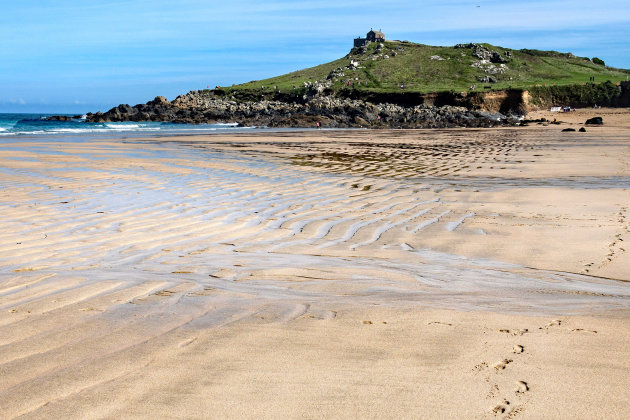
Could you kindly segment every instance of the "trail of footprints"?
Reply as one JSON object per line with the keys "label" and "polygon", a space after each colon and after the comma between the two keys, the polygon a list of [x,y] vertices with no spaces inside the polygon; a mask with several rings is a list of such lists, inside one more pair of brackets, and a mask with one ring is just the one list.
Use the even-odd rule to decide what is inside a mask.
{"label": "trail of footprints", "polygon": [[[489,410],[491,416],[500,416],[501,418],[508,419],[514,418],[525,411],[525,407],[527,402],[527,394],[530,390],[532,386],[527,379],[516,376],[519,364],[523,362],[523,357],[527,352],[526,347],[516,341],[511,348],[511,352],[502,359],[490,366],[488,362],[482,362],[475,366],[472,370],[477,373],[485,373],[485,381],[491,385],[485,398],[496,401]],[[507,374],[512,374],[516,378],[513,382],[511,389],[502,389],[499,383],[498,376]],[[506,334],[515,338],[515,340],[527,333],[531,333],[529,329],[499,329],[498,332],[502,334]],[[563,320],[556,319],[538,328],[538,331],[546,333],[563,325]],[[588,330],[581,328],[575,328],[570,330],[572,332],[581,332],[598,333],[594,330]]]}
{"label": "trail of footprints", "polygon": [[611,263],[616,258],[621,254],[626,252],[626,246],[624,242],[624,236],[628,236],[630,233],[630,224],[627,220],[627,216],[628,208],[624,206],[620,208],[619,212],[616,215],[616,222],[620,223],[619,232],[615,234],[611,242],[608,246],[608,252],[604,257],[600,263],[596,265],[596,262],[590,262],[584,265],[583,273],[588,274],[595,265],[599,269],[600,269]]}
{"label": "trail of footprints", "polygon": [[[518,370],[518,366],[526,352],[525,346],[516,341],[512,347],[510,353],[490,367],[489,363],[484,361],[473,368],[473,372],[485,372],[485,381],[491,385],[485,398],[496,401],[491,407],[489,411],[491,415],[498,416],[507,419],[514,418],[525,410],[526,398],[526,393],[530,391],[530,384],[527,380],[519,378],[514,380],[511,389],[502,389],[499,383],[497,375],[504,375]],[[498,333],[510,335],[516,340],[525,334],[530,332],[529,329],[506,329],[498,329]],[[540,328],[541,329],[547,329],[561,324],[561,320],[555,320]]]}
{"label": "trail of footprints", "polygon": [[[530,386],[526,380],[521,379],[515,380],[511,390],[503,390],[493,378],[494,375],[501,375],[506,370],[511,370],[515,369],[526,349],[523,345],[517,343],[512,346],[511,354],[493,365],[491,370],[488,369],[488,365],[485,361],[474,370],[481,371],[486,371],[486,382],[492,383],[486,397],[489,399],[498,399],[500,402],[494,404],[490,410],[492,414],[496,416],[500,415],[504,418],[513,418],[524,411],[524,405],[523,396],[530,390]],[[514,330],[502,329],[498,331],[504,334],[508,334],[515,337],[519,337],[528,332],[528,329],[518,329]]]}

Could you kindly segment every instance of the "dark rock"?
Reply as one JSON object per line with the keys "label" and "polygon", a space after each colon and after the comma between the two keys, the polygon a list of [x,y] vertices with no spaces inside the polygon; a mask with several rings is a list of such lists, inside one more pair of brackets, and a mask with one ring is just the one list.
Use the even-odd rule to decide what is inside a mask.
{"label": "dark rock", "polygon": [[490,61],[493,63],[497,63],[499,64],[503,63],[507,63],[509,60],[505,58],[499,53],[495,51],[491,51],[492,54],[491,55]]}
{"label": "dark rock", "polygon": [[169,102],[165,97],[161,96],[156,96],[153,101],[148,102],[147,105],[168,105],[169,103]]}
{"label": "dark rock", "polygon": [[192,91],[187,94],[179,96],[171,102],[162,97],[158,97],[150,102],[133,106],[119,105],[104,113],[87,114],[87,121],[92,122],[121,121],[158,121],[196,124],[200,123],[237,122],[244,126],[297,127],[314,127],[318,121],[322,127],[365,127],[372,126],[396,128],[436,128],[514,126],[518,123],[518,119],[499,114],[486,113],[456,106],[402,105],[383,102],[373,103],[365,100],[344,98],[309,90],[305,96],[281,97],[277,100],[252,97],[243,98],[239,100],[209,91]]}
{"label": "dark rock", "polygon": [[585,123],[585,124],[590,125],[603,125],[603,118],[601,117],[595,117],[588,119]]}
{"label": "dark rock", "polygon": [[583,127],[582,126],[579,130],[579,132],[586,132],[586,129]]}
{"label": "dark rock", "polygon": [[485,75],[487,76],[478,76],[477,79],[479,82],[484,83],[497,83],[497,81],[495,78]]}
{"label": "dark rock", "polygon": [[539,119],[525,119],[521,120],[521,124],[536,123],[542,123],[547,122],[549,121],[545,118],[541,118]]}
{"label": "dark rock", "polygon": [[577,131],[573,128],[566,128],[561,131],[563,132],[573,132]]}

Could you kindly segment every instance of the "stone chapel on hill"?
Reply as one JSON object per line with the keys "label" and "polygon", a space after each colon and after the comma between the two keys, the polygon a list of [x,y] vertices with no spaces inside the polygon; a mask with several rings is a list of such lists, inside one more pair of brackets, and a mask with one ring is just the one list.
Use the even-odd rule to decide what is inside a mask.
{"label": "stone chapel on hill", "polygon": [[367,34],[365,38],[359,37],[354,39],[354,47],[359,48],[367,45],[371,42],[381,42],[385,41],[385,35],[380,30],[378,31],[371,29]]}

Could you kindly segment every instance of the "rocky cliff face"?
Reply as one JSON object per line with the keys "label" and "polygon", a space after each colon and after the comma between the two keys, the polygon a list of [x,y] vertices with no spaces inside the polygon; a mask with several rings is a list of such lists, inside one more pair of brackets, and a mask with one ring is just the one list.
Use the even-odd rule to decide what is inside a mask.
{"label": "rocky cliff face", "polygon": [[374,103],[358,99],[344,98],[326,95],[316,91],[306,95],[298,100],[271,100],[243,101],[216,95],[211,91],[192,91],[170,102],[160,96],[147,103],[133,106],[120,105],[104,113],[87,114],[87,120],[93,122],[122,121],[162,121],[178,123],[203,123],[236,122],[244,126],[293,127],[313,127],[319,122],[322,127],[427,128],[468,127],[486,127],[516,124],[516,118],[495,112],[474,111],[465,107],[448,105],[438,106],[427,104],[407,106],[390,103]]}

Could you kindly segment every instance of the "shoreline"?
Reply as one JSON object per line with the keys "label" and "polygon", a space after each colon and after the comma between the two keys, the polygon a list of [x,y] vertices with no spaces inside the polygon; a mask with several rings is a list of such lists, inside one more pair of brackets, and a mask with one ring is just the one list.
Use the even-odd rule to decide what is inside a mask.
{"label": "shoreline", "polygon": [[[37,133],[27,133],[13,134],[5,132],[0,139],[21,138],[36,138],[78,136],[83,137],[87,135],[97,138],[136,138],[149,137],[153,138],[168,137],[185,137],[246,134],[259,135],[265,135],[271,133],[296,133],[350,131],[393,132],[422,130],[468,130],[466,131],[489,129],[497,130],[518,128],[519,129],[536,127],[543,128],[547,127],[565,129],[580,128],[589,116],[598,115],[605,117],[606,123],[602,126],[591,126],[591,128],[607,130],[614,127],[623,128],[628,126],[624,117],[630,108],[582,108],[568,112],[553,112],[546,110],[530,111],[529,117],[524,120],[535,120],[527,126],[513,125],[503,125],[491,127],[460,127],[455,125],[450,127],[432,128],[428,127],[422,128],[378,127],[324,127],[317,129],[314,122],[310,127],[276,127],[254,126],[234,128],[227,130],[221,128],[239,123],[218,123],[204,131],[200,131],[199,126],[205,124],[171,124],[169,129],[159,131],[160,122],[150,121],[136,121],[97,123],[94,127],[82,130],[76,126],[77,121],[55,120],[49,122],[58,123],[59,127],[48,127]],[[145,125],[145,131],[138,127],[130,131],[123,131],[127,123]],[[116,127],[102,128],[103,124],[120,124]],[[189,127],[180,131],[171,128],[176,126]],[[67,123],[72,123],[74,128],[70,129],[63,126]],[[542,118],[546,119],[546,122],[534,122]],[[33,116],[38,114],[13,114]],[[553,123],[554,119],[560,119],[557,123]]]}

